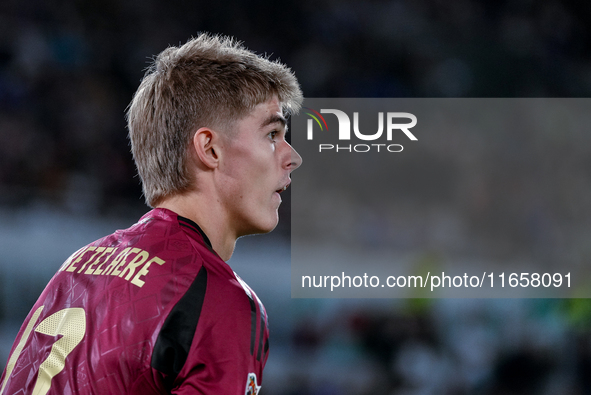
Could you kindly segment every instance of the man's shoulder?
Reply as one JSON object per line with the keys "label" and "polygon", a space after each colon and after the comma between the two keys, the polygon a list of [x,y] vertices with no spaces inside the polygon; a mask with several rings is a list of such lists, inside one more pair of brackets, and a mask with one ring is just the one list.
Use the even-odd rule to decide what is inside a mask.
{"label": "man's shoulder", "polygon": [[141,289],[149,279],[154,285],[167,282],[167,276],[172,275],[176,278],[184,278],[184,282],[190,282],[206,261],[211,260],[211,253],[202,238],[196,233],[192,234],[183,228],[176,217],[169,213],[161,210],[152,210],[131,227],[117,231],[83,247],[70,256],[58,271],[67,274],[71,274],[75,280],[90,276],[96,280],[105,279],[109,284],[116,279],[115,286],[124,280]]}
{"label": "man's shoulder", "polygon": [[174,260],[179,259],[188,259],[190,255],[196,254],[201,255],[206,251],[213,252],[206,237],[186,224],[185,219],[166,209],[154,209],[140,218],[140,220],[128,228],[119,230],[92,243],[88,246],[101,246],[123,248],[132,247],[141,249],[153,254],[158,254]]}

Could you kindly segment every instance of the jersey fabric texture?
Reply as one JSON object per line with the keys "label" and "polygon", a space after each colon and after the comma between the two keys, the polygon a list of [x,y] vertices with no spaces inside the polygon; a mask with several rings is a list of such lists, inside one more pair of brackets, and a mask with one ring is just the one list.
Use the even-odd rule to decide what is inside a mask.
{"label": "jersey fabric texture", "polygon": [[49,283],[25,320],[16,339],[3,375],[0,394],[81,394],[181,394],[254,395],[258,392],[268,354],[268,324],[265,309],[255,294],[213,250],[207,237],[195,223],[166,209],[154,209],[142,217],[139,222],[128,229],[118,231],[78,250],[62,266]]}

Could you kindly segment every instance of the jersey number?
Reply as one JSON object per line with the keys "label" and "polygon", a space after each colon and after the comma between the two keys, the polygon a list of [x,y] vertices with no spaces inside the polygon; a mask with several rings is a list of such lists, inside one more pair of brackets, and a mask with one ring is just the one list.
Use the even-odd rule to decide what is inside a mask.
{"label": "jersey number", "polygon": [[[70,353],[82,340],[84,336],[86,328],[86,320],[84,308],[66,308],[55,313],[46,318],[36,326],[35,331],[36,332],[52,336],[62,335],[53,345],[49,356],[41,363],[35,386],[32,395],[46,395],[50,388],[52,378],[63,370],[65,366],[65,359]],[[44,306],[40,306],[34,313],[27,325],[18,344],[10,358],[6,367],[6,374],[4,382],[0,391],[0,395],[2,395],[9,378],[38,318],[43,310]]]}

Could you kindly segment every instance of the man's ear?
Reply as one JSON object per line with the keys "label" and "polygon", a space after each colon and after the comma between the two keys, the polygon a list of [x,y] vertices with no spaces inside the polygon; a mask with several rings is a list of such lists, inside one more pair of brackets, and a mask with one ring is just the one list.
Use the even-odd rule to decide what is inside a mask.
{"label": "man's ear", "polygon": [[202,127],[195,132],[193,139],[193,147],[198,158],[205,167],[212,169],[217,167],[220,159],[221,147],[222,139],[218,132],[214,131],[210,128]]}

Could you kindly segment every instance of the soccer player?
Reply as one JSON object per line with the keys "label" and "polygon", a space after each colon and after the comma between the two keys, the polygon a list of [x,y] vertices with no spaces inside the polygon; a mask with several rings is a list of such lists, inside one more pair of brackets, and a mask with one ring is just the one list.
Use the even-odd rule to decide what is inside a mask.
{"label": "soccer player", "polygon": [[287,67],[250,52],[230,38],[203,34],[179,47],[171,47],[160,53],[146,74],[128,109],[128,124],[133,153],[147,203],[154,208],[129,229],[120,230],[78,250],[66,260],[33,307],[18,334],[1,381],[0,394],[166,394],[255,395],[259,390],[269,347],[267,314],[256,294],[225,263],[232,255],[236,240],[243,235],[270,232],[277,224],[281,194],[290,184],[290,173],[301,164],[301,158],[285,140],[287,114],[299,109],[303,97],[296,79]]}

